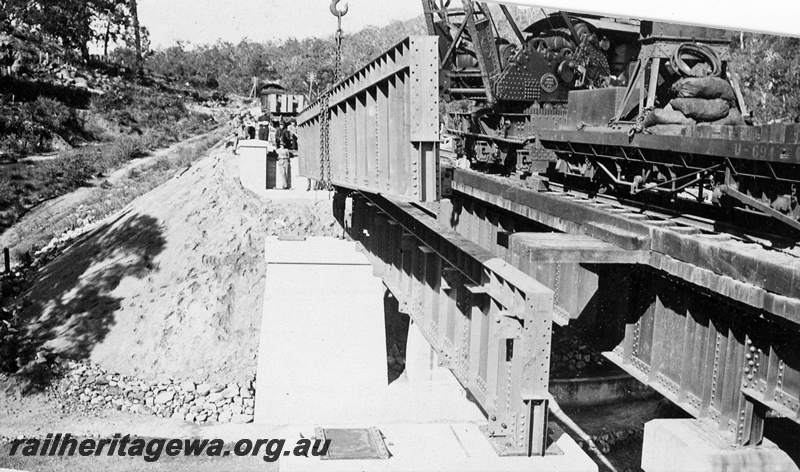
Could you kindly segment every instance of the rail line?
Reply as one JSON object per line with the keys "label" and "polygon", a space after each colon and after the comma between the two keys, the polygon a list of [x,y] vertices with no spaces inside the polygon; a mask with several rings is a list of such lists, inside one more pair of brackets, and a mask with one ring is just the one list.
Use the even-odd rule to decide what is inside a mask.
{"label": "rail line", "polygon": [[[569,187],[557,182],[549,182],[550,191],[574,194],[586,199],[592,199],[625,208],[641,211],[645,215],[651,216],[655,219],[669,221],[696,228],[706,234],[728,235],[746,242],[750,242],[758,244],[765,248],[795,256],[800,258],[800,248],[795,244],[793,239],[789,238],[784,235],[759,231],[749,226],[740,226],[722,222],[716,219],[678,211],[670,208],[623,198],[618,196],[593,193],[573,187]],[[763,215],[751,211],[751,216],[758,217]],[[746,209],[739,208],[735,211],[746,212]]]}

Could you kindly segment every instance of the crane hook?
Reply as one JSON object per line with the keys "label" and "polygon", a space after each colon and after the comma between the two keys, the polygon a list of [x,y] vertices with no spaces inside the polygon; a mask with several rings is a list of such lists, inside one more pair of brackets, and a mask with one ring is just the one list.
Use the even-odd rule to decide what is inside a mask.
{"label": "crane hook", "polygon": [[347,14],[349,8],[347,3],[344,4],[344,6],[343,10],[338,10],[337,6],[340,1],[341,0],[333,0],[331,1],[330,10],[331,12],[334,16],[341,17]]}

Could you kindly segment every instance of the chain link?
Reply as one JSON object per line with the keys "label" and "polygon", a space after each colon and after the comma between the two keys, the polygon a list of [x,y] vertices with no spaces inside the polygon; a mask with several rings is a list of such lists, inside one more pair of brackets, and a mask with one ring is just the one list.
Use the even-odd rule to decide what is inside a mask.
{"label": "chain link", "polygon": [[[320,181],[327,190],[333,190],[331,171],[330,126],[330,96],[333,89],[333,85],[324,91],[321,98],[320,121]],[[334,78],[334,85],[340,81],[342,77],[342,34],[340,29],[337,33]]]}
{"label": "chain link", "polygon": [[343,38],[341,28],[337,31],[336,52],[335,63],[335,67],[334,74],[336,83],[341,79],[343,74],[342,65],[342,40]]}
{"label": "chain link", "polygon": [[330,88],[323,93],[320,109],[320,183],[328,190],[330,186],[330,141],[329,129],[330,113],[329,106]]}

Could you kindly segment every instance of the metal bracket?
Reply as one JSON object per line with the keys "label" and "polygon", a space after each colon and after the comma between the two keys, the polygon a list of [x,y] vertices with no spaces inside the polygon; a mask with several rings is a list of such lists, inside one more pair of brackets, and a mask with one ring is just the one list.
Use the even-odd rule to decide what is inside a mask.
{"label": "metal bracket", "polygon": [[516,431],[517,423],[517,415],[514,413],[494,413],[489,415],[487,429],[487,433],[489,437],[505,437],[513,435],[514,431]]}
{"label": "metal bracket", "polygon": [[520,339],[522,336],[522,326],[518,317],[511,314],[511,312],[505,311],[501,311],[495,315],[494,322],[498,324],[497,330],[495,332],[496,337],[500,339]]}

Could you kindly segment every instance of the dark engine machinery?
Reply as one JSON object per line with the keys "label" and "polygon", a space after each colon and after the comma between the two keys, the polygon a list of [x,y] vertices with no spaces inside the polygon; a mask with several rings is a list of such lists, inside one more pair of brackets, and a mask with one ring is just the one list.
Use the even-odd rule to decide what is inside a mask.
{"label": "dark engine machinery", "polygon": [[442,99],[447,108],[445,130],[454,137],[453,149],[456,154],[464,154],[477,166],[487,170],[524,176],[544,170],[554,158],[553,153],[543,148],[536,138],[537,130],[543,127],[554,127],[566,120],[568,93],[572,90],[627,84],[628,79],[628,65],[639,53],[639,22],[618,20],[592,15],[550,14],[521,31],[504,4],[500,8],[515,37],[513,42],[497,35],[498,25],[486,4],[463,0],[463,9],[450,9],[448,0],[440,4],[433,0],[423,0],[429,34],[439,36]]}

